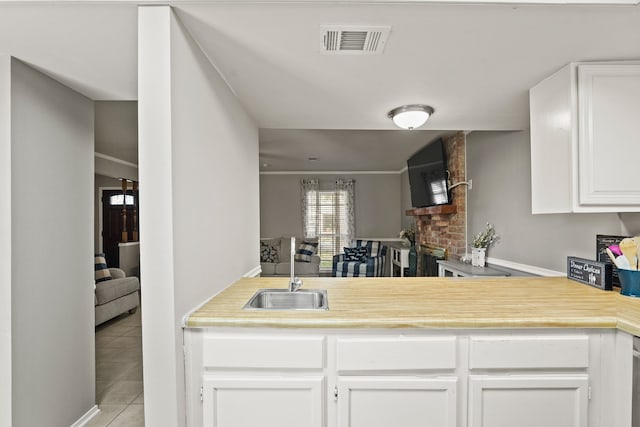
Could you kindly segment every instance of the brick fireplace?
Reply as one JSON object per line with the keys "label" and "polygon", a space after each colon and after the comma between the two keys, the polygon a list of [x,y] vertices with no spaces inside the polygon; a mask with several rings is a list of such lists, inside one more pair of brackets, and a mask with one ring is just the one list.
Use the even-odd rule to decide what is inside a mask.
{"label": "brick fireplace", "polygon": [[[466,208],[467,188],[464,184],[451,189],[452,204],[406,210],[406,215],[414,217],[417,225],[417,236],[416,240],[417,248],[424,246],[446,249],[446,259],[459,260],[466,251]],[[449,137],[443,138],[450,175],[450,185],[460,182],[466,181],[465,168],[465,147],[466,139],[463,131]],[[418,275],[424,275],[422,255],[418,256]]]}

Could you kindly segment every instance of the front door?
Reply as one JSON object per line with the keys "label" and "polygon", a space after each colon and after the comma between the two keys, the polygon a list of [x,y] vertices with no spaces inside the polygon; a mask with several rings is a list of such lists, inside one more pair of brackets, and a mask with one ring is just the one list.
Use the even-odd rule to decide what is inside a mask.
{"label": "front door", "polygon": [[119,256],[118,243],[122,242],[123,220],[123,203],[126,203],[126,224],[128,237],[127,241],[133,241],[134,207],[137,212],[138,206],[138,191],[127,190],[127,197],[124,199],[122,190],[103,190],[102,197],[103,221],[103,228],[102,232],[103,242],[103,247],[108,267],[119,267]]}

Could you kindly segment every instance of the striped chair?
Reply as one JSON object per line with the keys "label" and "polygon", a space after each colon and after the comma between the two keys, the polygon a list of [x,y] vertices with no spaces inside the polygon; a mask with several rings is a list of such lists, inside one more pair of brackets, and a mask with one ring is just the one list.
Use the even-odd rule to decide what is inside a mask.
{"label": "striped chair", "polygon": [[367,257],[365,261],[345,261],[345,254],[340,254],[333,256],[332,277],[379,277],[384,276],[387,246],[382,245],[381,241],[359,240],[355,240],[353,247],[367,247]]}

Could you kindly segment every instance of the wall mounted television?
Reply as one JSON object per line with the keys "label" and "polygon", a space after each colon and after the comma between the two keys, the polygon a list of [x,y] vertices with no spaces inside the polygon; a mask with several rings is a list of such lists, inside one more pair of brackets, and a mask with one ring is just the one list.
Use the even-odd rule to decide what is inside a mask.
{"label": "wall mounted television", "polygon": [[451,198],[448,189],[448,171],[446,154],[443,140],[439,138],[429,143],[414,154],[407,160],[412,206],[416,208],[440,205],[451,204]]}

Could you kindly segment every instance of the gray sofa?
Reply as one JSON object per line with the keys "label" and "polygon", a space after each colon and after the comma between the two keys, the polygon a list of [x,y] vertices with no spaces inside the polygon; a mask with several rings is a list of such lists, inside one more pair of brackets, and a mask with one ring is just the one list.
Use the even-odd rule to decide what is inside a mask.
{"label": "gray sofa", "polygon": [[135,313],[139,305],[139,296],[138,292],[140,288],[138,277],[127,277],[122,269],[114,268],[109,268],[112,279],[99,282],[96,283],[94,299],[95,311],[95,324],[96,326],[121,314],[128,312],[131,314]]}
{"label": "gray sofa", "polygon": [[[261,277],[278,276],[290,276],[291,250],[291,246],[290,237],[282,237],[273,239],[261,239],[261,242],[268,244],[277,248],[278,256],[278,262],[261,262]],[[306,262],[294,261],[295,276],[302,277],[319,276],[320,258],[318,255],[313,255],[310,262]],[[296,237],[296,245],[297,247],[304,239]]]}

